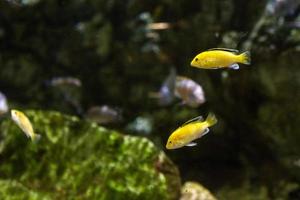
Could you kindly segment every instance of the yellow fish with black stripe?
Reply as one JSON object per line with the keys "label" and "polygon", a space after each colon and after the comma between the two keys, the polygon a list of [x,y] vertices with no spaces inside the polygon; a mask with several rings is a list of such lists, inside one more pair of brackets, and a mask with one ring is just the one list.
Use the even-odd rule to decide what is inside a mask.
{"label": "yellow fish with black stripe", "polygon": [[198,54],[191,62],[191,66],[194,67],[206,69],[213,69],[226,68],[235,69],[235,70],[239,69],[239,63],[247,65],[250,65],[251,61],[250,54],[249,50],[240,54],[238,50],[233,49],[221,48],[213,48]]}
{"label": "yellow fish with black stripe", "polygon": [[213,113],[209,113],[205,121],[203,119],[201,116],[195,118],[188,121],[174,131],[170,136],[167,142],[166,147],[168,149],[175,149],[180,148],[184,146],[194,146],[197,144],[193,141],[203,136],[209,132],[209,127],[210,127],[217,123],[217,119]]}

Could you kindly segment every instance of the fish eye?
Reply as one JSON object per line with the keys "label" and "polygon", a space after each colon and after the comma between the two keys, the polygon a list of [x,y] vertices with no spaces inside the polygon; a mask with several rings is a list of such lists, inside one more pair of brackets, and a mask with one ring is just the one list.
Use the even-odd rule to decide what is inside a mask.
{"label": "fish eye", "polygon": [[173,143],[171,142],[173,141],[169,141],[169,144]]}
{"label": "fish eye", "polygon": [[195,58],[195,61],[198,61],[198,58]]}

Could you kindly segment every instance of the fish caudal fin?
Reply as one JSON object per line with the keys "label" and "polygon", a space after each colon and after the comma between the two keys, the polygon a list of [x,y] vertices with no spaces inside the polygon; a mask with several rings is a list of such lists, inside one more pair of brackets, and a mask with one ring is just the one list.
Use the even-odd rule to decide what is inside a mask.
{"label": "fish caudal fin", "polygon": [[207,122],[209,126],[212,126],[217,123],[217,119],[215,115],[213,113],[209,113],[206,119],[206,123]]}
{"label": "fish caudal fin", "polygon": [[250,65],[251,63],[251,56],[249,51],[247,51],[239,55],[239,62],[243,64]]}
{"label": "fish caudal fin", "polygon": [[31,138],[33,142],[37,142],[41,139],[41,135],[40,134],[36,134],[36,132],[32,138]]}

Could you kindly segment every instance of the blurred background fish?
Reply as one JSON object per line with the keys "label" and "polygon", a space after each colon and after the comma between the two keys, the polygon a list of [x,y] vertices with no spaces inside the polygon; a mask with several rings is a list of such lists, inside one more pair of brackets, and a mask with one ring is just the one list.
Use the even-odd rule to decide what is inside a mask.
{"label": "blurred background fish", "polygon": [[201,86],[193,80],[183,76],[177,76],[176,79],[175,96],[181,99],[182,100],[182,104],[187,105],[191,107],[197,107],[205,102],[205,94]]}
{"label": "blurred background fish", "polygon": [[22,6],[33,5],[39,2],[39,0],[7,0],[5,1],[13,5],[18,6]]}
{"label": "blurred background fish", "polygon": [[51,89],[52,93],[53,100],[56,100],[61,102],[67,105],[65,106],[66,110],[69,106],[69,110],[70,110],[74,111],[71,113],[74,113],[80,116],[84,115],[83,114],[83,109],[81,105],[81,89],[82,83],[80,79],[74,77],[68,76],[64,76],[66,77],[55,77],[45,82],[47,87]]}
{"label": "blurred background fish", "polygon": [[169,105],[175,100],[175,96],[176,97],[182,100],[182,105],[186,105],[192,107],[196,107],[204,103],[205,101],[205,95],[201,85],[200,85],[191,79],[187,77],[181,76],[177,76],[176,73],[175,69],[171,69],[170,73],[163,83],[159,91],[160,92],[152,92],[148,95],[152,98],[157,98],[160,106],[165,106]]}
{"label": "blurred background fish", "polygon": [[160,88],[159,92],[150,92],[149,95],[151,98],[155,98],[158,99],[159,105],[163,106],[170,105],[173,101],[175,96],[174,91],[175,91],[176,79],[176,70],[173,68],[172,67],[169,74],[167,77]]}
{"label": "blurred background fish", "polygon": [[53,78],[47,82],[49,85],[54,87],[61,86],[70,86],[81,87],[82,85],[81,81],[77,78],[73,77],[55,77]]}
{"label": "blurred background fish", "polygon": [[266,6],[266,10],[267,14],[277,16],[288,16],[293,15],[297,12],[299,12],[299,8],[300,2],[299,0],[269,0]]}
{"label": "blurred background fish", "polygon": [[88,109],[88,110],[85,116],[87,119],[95,122],[99,124],[105,124],[121,121],[122,119],[121,111],[119,109],[113,108],[107,105],[103,105],[101,106],[94,106]]}
{"label": "blurred background fish", "polygon": [[7,99],[5,95],[1,92],[0,93],[0,115],[4,114],[8,111],[9,107],[8,109]]}

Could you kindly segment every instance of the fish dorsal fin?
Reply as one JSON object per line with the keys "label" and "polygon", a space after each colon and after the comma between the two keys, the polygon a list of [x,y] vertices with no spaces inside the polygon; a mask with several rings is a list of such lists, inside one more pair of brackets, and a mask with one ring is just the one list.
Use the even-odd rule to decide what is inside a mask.
{"label": "fish dorsal fin", "polygon": [[170,89],[170,91],[172,94],[175,88],[176,78],[177,73],[175,68],[171,68],[170,71],[169,75],[167,77],[164,81],[162,87],[163,88],[167,88],[169,91]]}
{"label": "fish dorsal fin", "polygon": [[196,117],[192,119],[189,120],[183,124],[181,125],[183,126],[191,123],[200,121],[204,121],[204,118],[201,116],[197,116],[199,117]]}
{"label": "fish dorsal fin", "polygon": [[221,50],[230,52],[235,53],[239,53],[239,50],[226,48],[212,48],[207,50],[210,51]]}
{"label": "fish dorsal fin", "polygon": [[188,143],[188,144],[184,146],[193,147],[191,146],[196,146],[198,144],[194,142],[190,142],[192,143]]}

